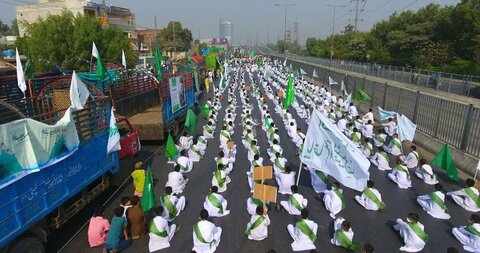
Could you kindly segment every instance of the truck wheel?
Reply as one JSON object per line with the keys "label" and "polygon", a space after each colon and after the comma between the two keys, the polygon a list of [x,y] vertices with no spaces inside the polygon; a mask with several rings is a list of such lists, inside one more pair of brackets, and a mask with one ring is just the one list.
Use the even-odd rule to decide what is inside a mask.
{"label": "truck wheel", "polygon": [[43,241],[38,238],[34,237],[28,237],[22,239],[16,243],[14,245],[10,250],[9,253],[46,253],[45,248],[43,242]]}

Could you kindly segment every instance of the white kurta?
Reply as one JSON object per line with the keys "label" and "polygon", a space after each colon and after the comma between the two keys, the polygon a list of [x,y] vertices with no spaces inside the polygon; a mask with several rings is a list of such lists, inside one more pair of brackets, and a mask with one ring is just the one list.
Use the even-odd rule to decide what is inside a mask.
{"label": "white kurta", "polygon": [[193,143],[193,137],[191,136],[181,136],[179,140],[179,151],[184,150],[189,150]]}
{"label": "white kurta", "polygon": [[373,125],[369,124],[362,126],[362,135],[367,138],[373,138]]}
{"label": "white kurta", "polygon": [[182,173],[189,173],[193,168],[193,163],[189,158],[184,156],[181,156],[177,158],[175,165],[179,164],[181,168],[180,171]]}
{"label": "white kurta", "polygon": [[[389,161],[385,159],[385,157],[379,153],[378,152],[374,154],[374,155],[370,160],[373,165],[376,166],[379,170],[386,171],[392,170],[392,169],[389,165]],[[389,156],[387,155],[386,155],[387,157]]]}
{"label": "white kurta", "polygon": [[[393,181],[402,189],[407,189],[411,187],[411,181],[409,176],[407,173],[394,169],[388,175],[389,178]],[[408,169],[404,167],[406,171]]]}
{"label": "white kurta", "polygon": [[[425,164],[418,168],[416,169],[415,173],[417,176],[418,177],[427,184],[432,185],[434,185],[438,183],[438,182],[431,166],[427,164]],[[427,172],[428,173],[423,172],[421,169],[421,168]]]}
{"label": "white kurta", "polygon": [[[424,247],[425,246],[425,242],[415,234],[407,223],[400,219],[397,219],[397,224],[393,226],[395,230],[399,231],[400,236],[403,238],[405,245],[399,249],[402,251],[411,252],[417,252],[421,251]],[[417,222],[421,229],[424,230],[424,225],[419,222]]]}
{"label": "white kurta", "polygon": [[211,222],[204,220],[198,221],[198,227],[203,238],[207,243],[201,242],[197,237],[194,230],[193,233],[193,242],[194,246],[192,250],[198,253],[213,253],[216,249],[220,243],[222,231],[221,227],[217,227]]}
{"label": "white kurta", "polygon": [[[456,203],[465,209],[472,212],[476,212],[480,211],[480,209],[472,199],[466,194],[464,189],[463,189],[456,191],[452,192],[448,192],[447,195],[450,195]],[[479,195],[479,191],[474,187],[470,187],[474,193],[474,194],[478,196]]]}
{"label": "white kurta", "polygon": [[[354,232],[353,231],[351,228],[347,231],[343,231],[342,228],[342,224],[345,220],[344,218],[338,217],[334,222],[334,231],[340,230],[342,230],[345,235],[351,240],[353,241]],[[334,232],[334,235],[332,239],[331,238],[331,243],[337,246],[342,246],[339,239],[337,237],[336,233]]]}
{"label": "white kurta", "polygon": [[219,213],[219,209],[214,206],[208,199],[208,196],[205,198],[204,207],[208,212],[210,217],[222,217],[228,215],[230,212],[230,210],[227,210],[227,206],[228,202],[227,201],[223,196],[219,194],[213,193],[223,206],[223,214]]}
{"label": "white kurta", "polygon": [[396,124],[393,120],[392,122],[383,123],[382,125],[384,128],[385,133],[389,135],[390,136],[392,136],[396,131]]}
{"label": "white kurta", "polygon": [[331,217],[335,219],[335,215],[339,213],[342,209],[342,202],[338,195],[336,194],[334,190],[328,190],[323,193],[325,194],[323,198],[326,210],[329,212]]}
{"label": "white kurta", "polygon": [[[379,206],[373,201],[369,198],[368,198],[363,192],[361,196],[355,196],[355,198],[359,204],[363,206],[364,208],[368,210],[377,211],[379,210]],[[382,201],[381,195],[378,190],[374,188],[370,188],[370,189],[373,193],[379,200],[380,201]]]}
{"label": "white kurta", "polygon": [[402,155],[402,150],[398,147],[393,144],[394,141],[400,143],[400,147],[401,147],[401,142],[398,140],[400,139],[392,139],[389,144],[388,146],[384,145],[384,150],[389,153],[395,156],[399,156]]}
{"label": "white kurta", "polygon": [[382,147],[385,143],[387,135],[382,133],[383,134],[376,134],[374,137],[374,145],[377,147]]}
{"label": "white kurta", "polygon": [[[262,223],[256,228],[252,230],[250,235],[248,235],[248,239],[252,240],[259,241],[263,240],[268,237],[268,227],[270,224],[270,220],[268,216],[269,215],[267,215]],[[256,214],[252,216],[250,221],[247,225],[247,229],[251,227],[251,226],[259,217],[260,216]]]}
{"label": "white kurta", "polygon": [[[302,251],[315,249],[315,246],[308,236],[307,236],[302,232],[295,226],[291,224],[287,225],[287,230],[294,241],[291,245],[293,251]],[[305,222],[309,227],[315,235],[317,234],[318,226],[314,221],[308,220],[304,220]]]}
{"label": "white kurta", "polygon": [[165,186],[169,186],[172,188],[172,192],[176,194],[181,193],[182,193],[188,181],[189,180],[185,180],[183,176],[180,172],[173,171],[168,174],[168,178],[167,182]]}
{"label": "white kurta", "polygon": [[149,252],[152,252],[160,250],[166,248],[170,247],[170,243],[169,242],[173,237],[176,231],[176,226],[177,225],[173,224],[170,226],[168,226],[168,222],[164,219],[161,217],[157,216],[152,220],[155,224],[158,230],[162,232],[166,231],[168,235],[167,237],[162,237],[150,232],[149,235],[150,239],[149,240]]}
{"label": "white kurta", "polygon": [[[431,197],[427,194],[428,195],[422,195],[417,197],[417,201],[420,206],[429,214],[433,217],[439,219],[450,219],[450,215],[440,206],[435,203]],[[440,191],[436,191],[435,193],[443,202],[445,198],[445,195]]]}
{"label": "white kurta", "polygon": [[202,157],[205,153],[204,149],[203,151],[197,144],[192,146],[191,146],[188,152],[188,156],[192,162],[197,162],[201,160],[201,155]]}
{"label": "white kurta", "polygon": [[[290,214],[293,215],[299,215],[301,214],[301,210],[297,209],[289,200],[287,201],[280,201],[281,206]],[[302,209],[307,207],[308,203],[308,200],[301,195],[297,193],[296,193],[292,195],[302,207]]]}
{"label": "white kurta", "polygon": [[291,171],[293,172],[288,173],[280,172],[275,172],[275,177],[278,187],[278,193],[283,194],[292,194],[291,190],[291,186],[295,184],[295,172]]}
{"label": "white kurta", "polygon": [[407,167],[407,168],[412,169],[416,168],[418,165],[419,160],[418,159],[418,154],[416,151],[412,151],[406,156],[408,157],[401,156],[400,159],[404,162]]}
{"label": "white kurta", "polygon": [[216,176],[214,171],[211,183],[212,181],[212,186],[217,186],[218,188],[218,192],[225,192],[227,189],[227,184],[231,182],[230,176],[229,178],[224,170],[219,170],[221,175],[220,177],[224,179],[223,187],[222,185],[221,187],[219,183],[217,180]]}
{"label": "white kurta", "polygon": [[313,188],[316,193],[322,193],[327,190],[328,190],[328,186],[317,174],[317,170],[312,168],[309,168],[311,179],[312,188]]}
{"label": "white kurta", "polygon": [[[466,226],[462,226],[462,227],[453,228],[452,231],[453,234],[456,238],[463,246],[464,250],[468,251],[469,252],[476,252],[476,253],[480,252],[480,236],[475,235],[466,230]],[[471,225],[478,231],[480,231],[480,224],[476,223],[475,223]]]}

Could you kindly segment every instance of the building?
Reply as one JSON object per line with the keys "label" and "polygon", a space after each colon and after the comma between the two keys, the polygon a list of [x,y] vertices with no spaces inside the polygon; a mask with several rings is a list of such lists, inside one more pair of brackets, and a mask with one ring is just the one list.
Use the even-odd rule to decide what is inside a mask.
{"label": "building", "polygon": [[89,0],[85,1],[81,0],[38,0],[38,3],[34,4],[22,4],[16,6],[16,16],[19,26],[19,32],[20,36],[24,36],[25,32],[25,27],[21,25],[23,22],[32,23],[36,21],[40,18],[46,18],[50,15],[56,15],[61,14],[64,9],[71,11],[74,15],[83,14],[98,18],[104,26],[113,26],[118,27],[126,33],[132,44],[136,44],[137,37],[135,33],[135,29],[136,25],[135,20],[135,16],[129,9],[115,6],[109,6],[105,4],[105,1],[97,1]]}
{"label": "building", "polygon": [[220,19],[219,28],[219,38],[226,38],[228,42],[228,44],[232,45],[233,43],[233,23],[229,20],[224,19]]}
{"label": "building", "polygon": [[142,28],[138,28],[138,29],[134,31],[136,32],[138,40],[137,41],[137,47],[136,47],[138,51],[140,56],[151,55],[152,55],[155,42],[155,36],[159,34],[160,30],[160,29],[154,30],[156,29]]}

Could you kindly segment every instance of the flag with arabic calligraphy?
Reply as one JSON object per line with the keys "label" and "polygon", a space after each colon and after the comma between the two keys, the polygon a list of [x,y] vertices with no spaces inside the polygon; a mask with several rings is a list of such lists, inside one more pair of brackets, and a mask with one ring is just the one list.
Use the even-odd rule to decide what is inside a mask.
{"label": "flag with arabic calligraphy", "polygon": [[364,156],[354,143],[339,131],[336,126],[332,123],[318,111],[314,109],[310,121],[301,156],[301,161],[310,168],[314,168],[323,172],[333,177],[345,186],[358,191],[363,191],[366,187],[369,176],[370,161]]}

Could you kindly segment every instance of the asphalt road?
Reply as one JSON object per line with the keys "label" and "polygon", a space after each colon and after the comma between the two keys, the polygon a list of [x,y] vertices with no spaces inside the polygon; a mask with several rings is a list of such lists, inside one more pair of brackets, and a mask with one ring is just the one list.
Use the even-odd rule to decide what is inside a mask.
{"label": "asphalt road", "polygon": [[[430,238],[423,252],[446,252],[447,247],[454,246],[461,251],[461,246],[451,234],[451,227],[467,224],[470,213],[457,206],[448,196],[446,202],[453,218],[447,221],[435,219],[422,210],[416,202],[416,197],[431,192],[433,188],[412,176],[413,187],[406,190],[400,189],[387,178],[387,173],[370,167],[370,178],[375,181],[377,190],[379,189],[387,206],[386,210],[379,212],[367,211],[355,201],[354,196],[361,193],[348,189],[344,189],[347,206],[339,215],[350,221],[355,234],[354,239],[364,243],[370,243],[376,248],[375,252],[397,252],[404,243],[391,226],[397,218],[405,218],[409,212],[417,212]],[[217,252],[265,252],[270,249],[274,249],[278,252],[292,252],[290,245],[292,241],[286,229],[287,225],[295,222],[296,218],[285,212],[279,212],[272,210],[269,214],[271,221],[268,238],[261,242],[249,241],[243,232],[250,218],[246,210],[246,201],[250,194],[246,174],[250,166],[247,157],[247,152],[241,143],[241,102],[238,89],[236,95],[238,103],[234,141],[237,146],[236,166],[230,176],[232,180],[223,196],[228,200],[228,208],[232,211],[227,217],[210,219],[224,230]],[[210,139],[204,160],[195,163],[192,171],[188,175],[190,180],[183,194],[187,200],[187,207],[173,223],[182,226],[171,242],[171,247],[159,252],[190,252],[193,246],[192,233],[192,225],[197,221],[199,212],[203,207],[203,201],[211,185],[212,173],[215,166],[214,158],[219,150],[219,134],[227,102],[225,97],[218,118],[219,126],[216,131],[214,139]],[[316,195],[310,184],[310,174],[303,170],[300,181],[300,191],[309,201],[310,218],[319,225],[316,244],[318,252],[348,252],[344,249],[331,245],[330,240],[333,233],[333,220],[325,209],[323,203],[315,199]],[[293,169],[298,169],[300,162],[294,145],[288,136],[280,118],[273,110],[273,101],[268,101],[273,120],[279,128],[282,148],[284,148],[284,155]],[[173,169],[173,164],[167,164],[163,149],[160,154],[154,157],[150,163],[155,183],[157,198],[161,197],[168,173]],[[87,228],[84,228],[62,252],[102,252],[101,248],[89,249],[87,241]],[[148,236],[132,242],[134,243],[125,252],[148,252]],[[268,144],[265,133],[258,127],[257,136],[264,160],[267,161],[268,156],[266,151]],[[111,217],[114,207],[119,204],[121,196],[133,194],[133,188],[131,183],[107,209],[106,216]],[[440,180],[447,191],[461,188],[463,184],[457,185],[445,180],[445,174],[437,171]],[[296,118],[298,126],[306,133],[307,126],[293,110],[292,115]],[[260,122],[260,113],[257,107],[257,102],[250,98],[254,106],[253,118]],[[197,134],[201,134],[201,127],[206,121],[200,118],[197,128]],[[286,200],[287,196],[279,195],[278,200]],[[248,76],[245,82],[250,83]],[[131,168],[121,168],[125,170],[131,170]]]}

